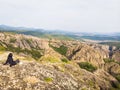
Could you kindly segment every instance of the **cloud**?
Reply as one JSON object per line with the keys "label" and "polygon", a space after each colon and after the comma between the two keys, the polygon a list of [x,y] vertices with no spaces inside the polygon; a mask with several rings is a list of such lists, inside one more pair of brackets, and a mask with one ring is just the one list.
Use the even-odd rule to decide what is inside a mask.
{"label": "cloud", "polygon": [[103,32],[109,30],[108,32],[117,31],[119,31],[120,29],[120,9],[119,11],[120,5],[120,1],[118,0],[0,0],[0,22],[1,24],[5,24],[17,26],[23,26],[38,27],[46,29],[57,29],[68,30],[72,31],[72,30],[76,31],[97,32]]}

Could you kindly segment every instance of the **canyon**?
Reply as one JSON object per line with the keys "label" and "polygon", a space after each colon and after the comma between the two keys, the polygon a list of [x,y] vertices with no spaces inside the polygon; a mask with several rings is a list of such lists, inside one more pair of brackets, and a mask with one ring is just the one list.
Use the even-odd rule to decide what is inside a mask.
{"label": "canyon", "polygon": [[[0,89],[3,90],[115,90],[120,89],[120,53],[119,49],[116,49],[116,47],[112,47],[108,45],[104,45],[93,43],[89,43],[76,40],[69,40],[49,39],[45,39],[28,35],[18,34],[7,32],[0,32]],[[16,59],[20,59],[20,63],[12,67],[9,67],[9,65],[3,65],[3,64],[7,58],[7,56],[11,51],[15,57],[12,58]]]}

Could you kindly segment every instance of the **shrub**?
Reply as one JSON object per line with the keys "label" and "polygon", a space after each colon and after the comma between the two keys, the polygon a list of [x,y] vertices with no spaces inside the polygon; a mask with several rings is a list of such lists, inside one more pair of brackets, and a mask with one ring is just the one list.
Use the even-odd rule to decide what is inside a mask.
{"label": "shrub", "polygon": [[113,87],[109,89],[111,90],[120,90],[120,83],[118,82],[111,82],[112,86]]}
{"label": "shrub", "polygon": [[42,56],[40,52],[36,50],[32,50],[31,52],[30,50],[30,53],[34,59],[38,59]]}
{"label": "shrub", "polygon": [[81,62],[77,64],[83,69],[86,69],[87,71],[94,72],[97,68],[91,64],[87,62]]}
{"label": "shrub", "polygon": [[67,49],[67,47],[63,45],[58,48],[51,45],[48,45],[51,47],[56,51],[61,54],[64,55],[66,55],[68,47]]}
{"label": "shrub", "polygon": [[114,60],[114,59],[105,58],[103,59],[105,63],[109,63],[112,62],[116,63],[120,65],[120,62]]}
{"label": "shrub", "polygon": [[60,60],[63,62],[68,63],[68,59],[64,58]]}
{"label": "shrub", "polygon": [[40,52],[41,51],[35,50],[22,49],[19,47],[14,47],[14,46],[10,44],[6,46],[8,47],[6,48],[9,52],[10,51],[18,53],[22,53],[20,52],[27,54],[31,54],[32,57],[37,60],[38,59],[42,56]]}
{"label": "shrub", "polygon": [[115,60],[113,59],[105,58],[103,59],[105,63],[115,62]]}
{"label": "shrub", "polygon": [[15,43],[16,41],[16,39],[15,38],[11,38],[10,41],[10,43]]}
{"label": "shrub", "polygon": [[120,75],[117,75],[116,78],[120,83]]}

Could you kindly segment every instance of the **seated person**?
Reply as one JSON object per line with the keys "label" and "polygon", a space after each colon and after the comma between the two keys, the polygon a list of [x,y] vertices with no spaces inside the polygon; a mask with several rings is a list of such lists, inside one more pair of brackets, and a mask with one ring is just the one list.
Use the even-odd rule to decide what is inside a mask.
{"label": "seated person", "polygon": [[13,54],[11,53],[9,53],[8,57],[5,63],[4,64],[4,65],[9,64],[10,64],[10,68],[11,67],[14,65],[15,65],[21,61],[18,60],[14,61],[12,57],[13,57]]}

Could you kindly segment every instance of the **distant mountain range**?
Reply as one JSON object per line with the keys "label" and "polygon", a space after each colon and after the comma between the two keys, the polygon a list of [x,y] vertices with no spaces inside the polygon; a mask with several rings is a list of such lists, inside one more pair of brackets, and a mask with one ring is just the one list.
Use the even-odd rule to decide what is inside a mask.
{"label": "distant mountain range", "polygon": [[104,33],[106,34],[97,33],[81,32],[76,32],[78,33],[74,32],[70,32],[59,30],[46,30],[37,28],[33,28],[19,27],[15,27],[4,25],[0,25],[0,31],[12,32],[21,34],[30,35],[31,35],[43,38],[47,38],[51,39],[52,38],[61,39],[66,40],[64,39],[71,40],[75,39],[78,40],[86,40],[84,39],[99,41],[108,41],[106,40],[111,41],[120,41],[120,32],[118,33]]}

